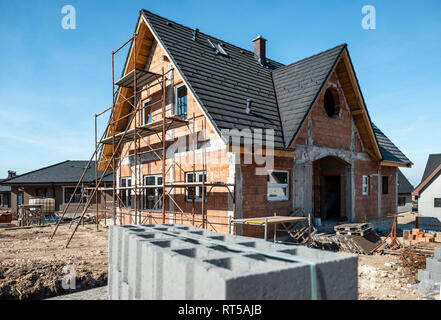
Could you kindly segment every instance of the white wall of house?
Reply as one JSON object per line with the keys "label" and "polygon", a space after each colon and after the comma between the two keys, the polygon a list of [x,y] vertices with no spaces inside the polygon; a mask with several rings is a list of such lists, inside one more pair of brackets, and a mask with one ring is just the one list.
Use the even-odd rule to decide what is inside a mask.
{"label": "white wall of house", "polygon": [[433,217],[438,218],[441,222],[441,207],[434,207],[434,198],[441,198],[441,174],[429,184],[427,186],[420,194],[418,201],[418,211],[422,216]]}

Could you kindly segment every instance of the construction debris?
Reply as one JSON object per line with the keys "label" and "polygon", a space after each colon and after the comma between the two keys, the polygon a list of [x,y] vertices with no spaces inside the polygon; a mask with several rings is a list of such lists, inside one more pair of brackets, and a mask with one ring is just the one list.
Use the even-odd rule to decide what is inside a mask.
{"label": "construction debris", "polygon": [[[440,294],[441,294],[440,286],[441,280],[441,247],[437,247],[434,252],[434,258],[425,258],[424,256],[425,263],[420,266],[414,266],[418,268],[418,280],[421,282],[417,284],[413,287],[416,289],[426,297],[428,298],[432,298]],[[426,270],[422,270],[422,269],[426,267]]]}
{"label": "construction debris", "polygon": [[353,253],[362,254],[372,254],[375,250],[381,243],[381,238],[372,230],[371,232],[363,236],[359,235],[349,235],[333,234],[329,235],[325,234],[313,235],[312,238],[313,247],[314,247],[326,250],[336,251],[340,250]]}
{"label": "construction debris", "polygon": [[423,230],[416,228],[415,228],[410,231],[411,230],[404,230],[403,233],[403,240],[407,240],[411,243],[416,242],[433,242],[438,241],[436,242],[441,242],[441,232],[427,232]]}
{"label": "construction debris", "polygon": [[348,224],[338,225],[334,227],[336,234],[312,234],[312,246],[318,248],[326,250],[336,251],[340,250],[353,253],[364,254],[371,254],[381,243],[381,239],[372,227],[372,226],[366,223],[354,223]]}
{"label": "construction debris", "polygon": [[424,269],[426,265],[426,257],[425,255],[418,252],[418,251],[411,247],[407,247],[400,250],[400,257],[403,267],[405,267],[409,268],[412,273],[416,273],[418,269]]}

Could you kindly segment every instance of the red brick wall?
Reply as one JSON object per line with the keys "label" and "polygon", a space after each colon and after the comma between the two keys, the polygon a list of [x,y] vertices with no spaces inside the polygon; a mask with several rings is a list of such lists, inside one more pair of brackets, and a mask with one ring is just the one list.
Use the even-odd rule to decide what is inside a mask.
{"label": "red brick wall", "polygon": [[[359,161],[355,161],[354,168],[355,198],[355,216],[357,220],[359,219],[361,220],[365,218],[378,218],[378,204],[377,200],[378,192],[378,177],[376,176],[378,173],[378,166],[373,162]],[[362,176],[369,176],[369,195],[363,195],[362,193]]]}
{"label": "red brick wall", "polygon": [[[293,158],[287,157],[275,157],[274,164],[274,170],[289,170],[289,200],[281,201],[268,201],[267,196],[267,175],[256,175],[256,165],[242,165],[243,187],[243,218],[250,218],[271,216],[278,215],[287,215],[292,212],[292,180]],[[264,228],[260,226],[248,226],[243,226],[243,235],[255,237],[264,237]],[[269,236],[272,235],[273,230],[269,230]]]}
{"label": "red brick wall", "polygon": [[382,200],[381,211],[382,217],[392,213],[395,213],[396,207],[396,176],[397,168],[391,167],[381,166],[381,176],[388,176],[388,194],[382,194]]}
{"label": "red brick wall", "polygon": [[[324,94],[320,95],[310,114],[312,125],[312,133],[313,145],[328,148],[351,150],[352,123],[351,118],[352,116],[345,105],[344,94],[340,88],[336,88],[332,85],[333,90],[339,96],[340,110],[339,114],[333,118],[328,116],[324,107]],[[365,217],[373,219],[378,217],[378,177],[377,177],[379,165],[373,161],[355,161],[354,165],[355,203],[355,217],[360,220]],[[389,213],[395,212],[395,176],[396,168],[392,167],[382,167],[382,175],[389,175],[389,191],[388,195],[382,195],[381,215],[383,216]],[[295,143],[306,145],[308,138],[308,118],[298,133]],[[370,186],[369,195],[362,195],[362,175],[370,175]],[[362,143],[357,133],[355,136],[354,152],[362,152]],[[330,78],[330,83],[337,84],[338,80],[335,72]],[[341,185],[342,195],[345,193],[345,179],[341,179]],[[345,207],[344,195],[342,197],[341,208],[343,211]],[[314,202],[319,201],[318,197],[314,196]],[[314,193],[318,192],[318,188],[314,188]],[[318,202],[315,206],[319,206]]]}

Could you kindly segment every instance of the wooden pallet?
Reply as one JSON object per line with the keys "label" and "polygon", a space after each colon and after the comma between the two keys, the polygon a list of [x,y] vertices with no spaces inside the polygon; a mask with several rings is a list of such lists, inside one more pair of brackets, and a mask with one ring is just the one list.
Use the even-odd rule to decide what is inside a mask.
{"label": "wooden pallet", "polygon": [[335,226],[334,229],[336,231],[345,231],[350,232],[363,231],[369,229],[371,229],[371,226],[367,223],[354,223],[350,224],[344,224]]}
{"label": "wooden pallet", "polygon": [[336,234],[341,235],[355,235],[364,236],[368,234],[373,231],[373,228],[371,227],[367,228],[369,229],[361,230],[349,230],[351,231],[345,230],[340,230],[336,231]]}

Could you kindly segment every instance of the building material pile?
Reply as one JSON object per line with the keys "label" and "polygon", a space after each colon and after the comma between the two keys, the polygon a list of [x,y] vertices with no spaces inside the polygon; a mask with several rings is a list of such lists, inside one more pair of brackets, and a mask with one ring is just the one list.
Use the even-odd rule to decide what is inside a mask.
{"label": "building material pile", "polygon": [[334,229],[337,235],[358,235],[363,236],[373,231],[373,228],[367,223],[351,223],[353,224],[348,224],[338,225],[334,227]]}
{"label": "building material pile", "polygon": [[304,246],[275,244],[259,239],[223,234],[190,226],[172,225],[151,225],[111,226],[109,236],[109,298],[114,299],[284,299],[357,299],[358,295],[358,257],[350,254],[339,254],[308,248]]}
{"label": "building material pile", "polygon": [[441,274],[441,247],[436,247],[434,253],[434,258],[426,258],[426,270],[418,270],[418,280],[421,282],[414,286],[418,291],[427,297],[431,297],[440,294]]}
{"label": "building material pile", "polygon": [[408,240],[410,243],[415,242],[427,242],[425,243],[434,242],[441,242],[441,232],[426,232],[420,229],[416,228],[415,228],[410,231],[411,230],[404,230],[403,233],[403,240]]}
{"label": "building material pile", "polygon": [[317,248],[328,250],[336,251],[340,250],[360,254],[371,254],[381,243],[381,239],[369,224],[365,223],[356,223],[352,224],[339,225],[334,227],[336,234],[320,234],[312,236],[312,245]]}

